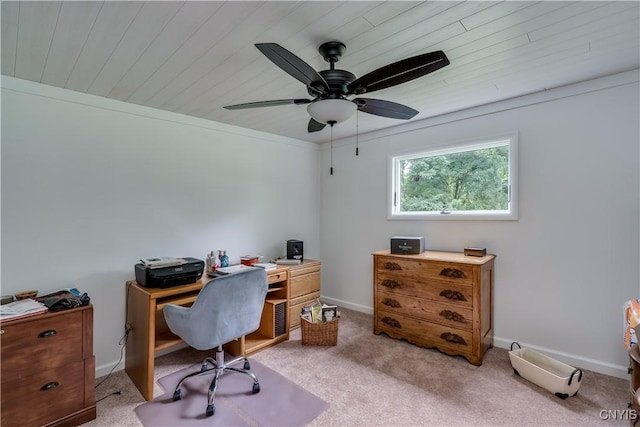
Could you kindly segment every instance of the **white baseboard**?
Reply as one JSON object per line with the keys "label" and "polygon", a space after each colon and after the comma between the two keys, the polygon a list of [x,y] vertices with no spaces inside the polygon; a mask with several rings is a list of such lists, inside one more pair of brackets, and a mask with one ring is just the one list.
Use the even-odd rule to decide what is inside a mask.
{"label": "white baseboard", "polygon": [[340,300],[321,296],[320,298],[322,302],[327,304],[334,305],[338,306],[338,308],[342,307],[356,311],[365,313],[373,315],[373,311],[372,307],[369,307]]}
{"label": "white baseboard", "polygon": [[110,373],[113,368],[115,372],[119,371],[123,369],[124,369],[124,363],[122,363],[114,369],[114,367],[119,362],[113,362],[104,365],[98,366],[97,365],[95,375],[96,379],[104,376],[109,374]]}
{"label": "white baseboard", "polygon": [[[124,362],[124,356],[118,367],[114,368],[118,362],[116,361],[96,367],[96,373],[95,371],[96,379],[106,375],[110,373],[113,368],[115,372],[125,369]],[[156,352],[155,357],[156,358],[164,355],[178,350],[187,347],[187,343],[175,344],[177,345]]]}
{"label": "white baseboard", "polygon": [[[599,373],[624,379],[629,379],[628,367],[615,365],[601,361],[587,358],[574,354],[565,353],[550,349],[519,342],[522,347],[527,347],[545,354],[562,362],[581,369],[584,369]],[[326,303],[369,314],[373,314],[373,308],[340,300],[322,296],[321,300]],[[514,340],[511,340],[494,336],[494,347],[503,348],[509,350]]]}
{"label": "white baseboard", "polygon": [[[517,342],[523,347],[531,348],[533,350],[538,351],[569,365],[599,373],[625,379],[629,378],[628,367],[610,364],[602,361],[586,358],[575,354],[571,354],[529,344],[522,342]],[[373,308],[366,306],[345,301],[321,296],[321,300],[325,303],[368,314],[373,314]],[[494,337],[494,347],[503,348],[509,350],[514,340],[507,339],[499,337]],[[113,362],[96,368],[96,378],[103,376],[108,374],[117,362]],[[163,355],[181,348],[186,347],[186,343],[185,345],[170,348],[163,352],[157,352],[156,357]],[[116,370],[124,369],[124,361]]]}
{"label": "white baseboard", "polygon": [[[575,354],[571,354],[562,352],[547,348],[541,347],[517,341],[519,345],[539,352],[577,368],[584,369],[599,373],[624,379],[629,379],[628,367],[615,365],[601,361],[583,357]],[[494,346],[510,350],[511,345],[514,341],[494,336]]]}

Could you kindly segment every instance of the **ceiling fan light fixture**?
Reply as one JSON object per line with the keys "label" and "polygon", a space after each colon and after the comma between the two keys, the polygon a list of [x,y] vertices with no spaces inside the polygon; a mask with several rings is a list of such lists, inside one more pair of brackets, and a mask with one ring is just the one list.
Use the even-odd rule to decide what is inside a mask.
{"label": "ceiling fan light fixture", "polygon": [[319,123],[328,123],[330,122],[337,123],[345,121],[351,117],[357,110],[357,106],[355,103],[345,99],[326,99],[313,102],[308,105],[307,110],[310,116]]}

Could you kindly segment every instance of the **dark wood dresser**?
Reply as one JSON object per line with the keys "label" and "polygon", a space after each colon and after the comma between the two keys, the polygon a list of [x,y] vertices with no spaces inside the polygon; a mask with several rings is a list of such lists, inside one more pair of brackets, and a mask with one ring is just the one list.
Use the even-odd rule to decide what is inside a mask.
{"label": "dark wood dresser", "polygon": [[0,423],[3,427],[18,426],[77,426],[96,418],[95,391],[95,358],[93,354],[93,306],[87,306],[53,313],[49,313],[12,321],[0,323],[1,393],[1,416]]}
{"label": "dark wood dresser", "polygon": [[415,255],[394,255],[387,250],[374,253],[374,334],[384,333],[393,338],[403,339],[420,346],[438,349],[446,354],[463,356],[473,365],[481,365],[484,354],[493,344],[493,320],[492,303],[494,263],[494,256],[472,257],[461,253],[428,251]]}

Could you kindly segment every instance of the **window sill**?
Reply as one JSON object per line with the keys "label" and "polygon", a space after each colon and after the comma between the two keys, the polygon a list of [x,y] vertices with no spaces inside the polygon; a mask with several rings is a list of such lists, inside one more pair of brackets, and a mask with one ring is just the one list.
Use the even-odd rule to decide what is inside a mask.
{"label": "window sill", "polygon": [[456,213],[452,212],[447,214],[435,213],[424,213],[420,214],[414,213],[390,214],[386,216],[388,220],[436,220],[517,220],[518,218],[517,214],[513,212],[497,213]]}

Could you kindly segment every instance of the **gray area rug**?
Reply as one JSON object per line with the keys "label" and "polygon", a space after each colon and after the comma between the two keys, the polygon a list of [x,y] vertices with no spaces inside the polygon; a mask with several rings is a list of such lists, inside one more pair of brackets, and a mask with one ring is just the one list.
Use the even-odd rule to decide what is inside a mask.
{"label": "gray area rug", "polygon": [[137,407],[135,411],[143,426],[178,426],[182,427],[199,426],[303,426],[307,424],[327,409],[329,404],[266,366],[254,360],[250,360],[252,370],[260,380],[261,392],[252,394],[252,381],[244,375],[232,374],[225,374],[221,379],[216,392],[215,407],[215,414],[209,418],[205,414],[207,403],[207,391],[213,374],[192,377],[182,385],[182,399],[174,402],[172,397],[175,386],[184,375],[199,370],[200,364],[175,372],[158,380],[160,384],[167,393]]}

